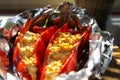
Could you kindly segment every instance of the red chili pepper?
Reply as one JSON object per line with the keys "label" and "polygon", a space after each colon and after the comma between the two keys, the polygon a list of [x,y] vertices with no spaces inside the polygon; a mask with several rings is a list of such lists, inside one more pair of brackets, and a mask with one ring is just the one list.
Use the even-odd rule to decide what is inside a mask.
{"label": "red chili pepper", "polygon": [[[20,46],[23,42],[22,43],[23,39],[22,41],[23,37],[29,29],[30,25],[31,27],[32,21],[33,20],[28,20],[23,26],[23,27],[19,33],[18,36],[15,41],[14,46],[15,46],[14,50],[13,61],[16,67],[18,72],[20,73],[20,78],[21,76],[23,80],[24,77],[26,80],[32,80],[32,78],[29,72],[29,71],[28,67],[26,63],[28,61],[25,62],[23,58],[25,54],[20,53],[20,47],[22,46]],[[39,68],[38,67],[38,71],[36,71],[36,74],[37,76],[36,76],[36,80],[39,80],[39,75],[37,75],[38,74],[39,74],[41,73],[37,73],[39,72]],[[32,57],[33,55],[36,62],[36,53],[32,53],[34,52],[34,48],[31,54],[32,54]],[[35,47],[36,43],[36,42],[32,44],[33,48]],[[36,68],[38,65],[39,64],[36,64]],[[27,51],[26,52],[27,54]]]}
{"label": "red chili pepper", "polygon": [[88,39],[89,36],[86,35],[90,34],[88,32],[90,31],[84,31],[82,34],[81,31],[73,31],[75,30],[71,31],[70,31],[67,24],[66,23],[63,27],[63,28],[57,30],[55,34],[52,36],[50,43],[49,42],[47,49],[46,50],[43,66],[40,80],[44,80],[44,78],[45,78],[47,73],[46,72],[46,68],[48,67],[46,67],[48,64],[48,59],[50,52],[50,51],[49,47],[50,49],[49,45],[53,44],[54,46],[53,42],[54,44],[54,41],[57,37],[60,32],[65,33],[65,32],[69,32],[74,35],[77,34],[81,34],[81,37],[79,42],[78,43],[78,44],[73,52],[71,52],[69,56],[65,59],[64,58],[64,62],[59,72],[57,73],[59,74],[64,73],[68,73],[73,70],[75,70],[77,63],[77,55],[80,44],[81,46],[83,41]]}
{"label": "red chili pepper", "polygon": [[[29,74],[28,69],[27,69],[24,61],[22,61],[22,55],[19,53],[19,48],[18,48],[19,45],[17,44],[21,40],[16,39],[15,44],[14,46],[16,47],[14,48],[13,62],[14,62],[14,64],[18,72],[20,73],[20,77],[22,80],[24,77],[26,80],[32,80],[31,76],[30,76],[30,74]],[[20,38],[20,36],[19,36],[19,39],[22,39],[22,37]],[[19,34],[20,35],[20,34]]]}
{"label": "red chili pepper", "polygon": [[[36,78],[37,76],[36,80],[39,80],[40,76],[41,70],[42,65],[45,51],[48,43],[51,37],[55,32],[57,28],[56,26],[52,26],[49,28],[44,28],[35,26],[33,27],[33,31],[36,35],[37,34],[39,33],[40,35],[36,41],[33,45],[33,49],[34,48],[32,52],[32,54],[33,52],[32,57],[33,55],[36,62],[36,65],[37,69],[36,74],[33,75],[37,75]],[[20,53],[20,47],[19,47],[21,43],[22,44],[23,42],[22,41],[23,37],[29,29],[30,26],[32,22],[30,19],[23,27],[19,34],[18,35],[17,39],[16,37],[15,46],[14,55],[13,60],[15,65],[17,69],[20,74],[20,77],[21,75],[22,79],[25,78],[26,80],[30,80],[34,79],[30,76],[32,76],[30,72],[29,73],[29,68],[27,66],[27,61],[24,60],[24,54]],[[18,44],[19,42],[20,44]],[[26,52],[27,54],[27,51]]]}

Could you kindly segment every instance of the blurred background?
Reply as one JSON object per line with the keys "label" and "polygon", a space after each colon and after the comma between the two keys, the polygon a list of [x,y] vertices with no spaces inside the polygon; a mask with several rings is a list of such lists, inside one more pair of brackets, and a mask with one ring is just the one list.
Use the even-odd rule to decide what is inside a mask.
{"label": "blurred background", "polygon": [[92,16],[94,16],[97,21],[97,22],[101,29],[102,30],[108,31],[113,35],[114,39],[114,49],[113,58],[112,62],[111,62],[109,67],[104,77],[104,80],[111,80],[112,77],[112,80],[120,80],[120,0],[0,0],[0,19],[5,18],[9,18],[14,16],[26,10],[31,9],[37,8],[44,7],[47,5],[53,5],[51,6],[55,8],[62,2],[67,1],[73,3],[74,5],[79,7],[79,6],[87,9]]}
{"label": "blurred background", "polygon": [[53,6],[52,7],[56,8],[61,2],[67,1],[73,3],[74,5],[82,7],[87,9],[91,15],[92,15],[96,18],[97,22],[102,30],[108,29],[107,28],[106,26],[107,20],[110,14],[110,18],[111,17],[112,17],[111,15],[115,15],[119,16],[120,12],[120,0],[0,0],[0,14],[3,15],[8,15],[6,14],[10,15],[10,14],[12,15],[17,14],[21,12],[26,10],[31,9],[42,7],[44,7],[49,4]]}

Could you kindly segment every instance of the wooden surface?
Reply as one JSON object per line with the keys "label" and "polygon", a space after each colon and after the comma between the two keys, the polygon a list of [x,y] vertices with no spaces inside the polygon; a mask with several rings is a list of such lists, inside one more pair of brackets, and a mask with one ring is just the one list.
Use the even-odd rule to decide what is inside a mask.
{"label": "wooden surface", "polygon": [[109,66],[106,72],[103,77],[103,80],[120,80],[120,48],[118,46],[114,46],[114,49],[112,61],[111,61]]}

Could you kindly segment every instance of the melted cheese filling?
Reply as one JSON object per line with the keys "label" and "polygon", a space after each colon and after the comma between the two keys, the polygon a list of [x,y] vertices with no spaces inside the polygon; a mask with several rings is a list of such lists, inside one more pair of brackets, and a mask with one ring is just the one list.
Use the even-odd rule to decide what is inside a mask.
{"label": "melted cheese filling", "polygon": [[36,73],[38,69],[36,63],[36,59],[34,53],[33,54],[34,46],[35,42],[36,42],[40,35],[38,34],[37,34],[27,31],[25,35],[24,33],[22,40],[22,43],[18,43],[19,45],[19,50],[22,57],[22,61],[24,61],[26,65],[25,67],[28,69],[29,73],[31,76],[32,80],[36,80]]}
{"label": "melted cheese filling", "polygon": [[73,35],[69,32],[64,33],[60,32],[58,37],[55,39],[53,44],[49,44],[49,46],[48,44],[50,52],[48,58],[46,69],[46,73],[45,80],[55,80],[55,79],[58,75],[62,66],[63,65],[65,60],[76,47],[80,39],[80,36],[82,35],[78,34]]}

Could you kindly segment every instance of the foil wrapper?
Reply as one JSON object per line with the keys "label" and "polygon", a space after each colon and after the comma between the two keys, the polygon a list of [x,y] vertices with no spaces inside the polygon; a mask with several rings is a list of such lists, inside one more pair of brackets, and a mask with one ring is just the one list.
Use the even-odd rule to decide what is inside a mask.
{"label": "foil wrapper", "polygon": [[[83,68],[76,72],[77,71],[72,71],[68,74],[66,74],[64,73],[59,75],[56,79],[57,80],[89,80],[91,76],[95,76],[96,78],[100,79],[103,77],[100,75],[104,74],[112,58],[113,46],[113,41],[114,39],[110,33],[106,31],[101,31],[94,17],[91,16],[86,10],[86,9],[79,7],[72,7],[72,10],[74,14],[78,16],[78,17],[81,21],[83,27],[87,25],[91,25],[92,29],[92,33],[89,42],[90,45],[89,50],[89,58],[84,68]],[[15,24],[22,25],[27,21],[28,17],[33,18],[34,18],[42,13],[42,11],[48,8],[53,9],[50,5],[48,6],[43,8],[39,8],[31,10],[28,10],[21,13],[12,18],[5,20],[4,19],[0,21],[0,29],[5,28],[9,30],[11,26]],[[20,78],[15,76],[15,73],[14,75],[8,72],[5,72],[7,73],[3,75],[3,70],[0,69],[0,80],[21,80]]]}

